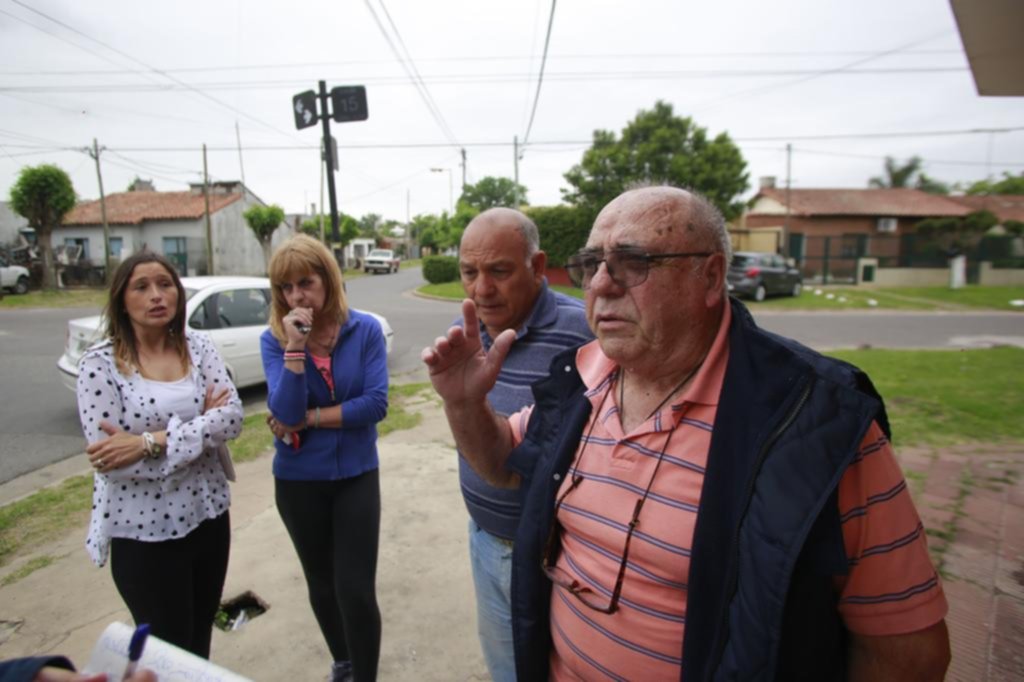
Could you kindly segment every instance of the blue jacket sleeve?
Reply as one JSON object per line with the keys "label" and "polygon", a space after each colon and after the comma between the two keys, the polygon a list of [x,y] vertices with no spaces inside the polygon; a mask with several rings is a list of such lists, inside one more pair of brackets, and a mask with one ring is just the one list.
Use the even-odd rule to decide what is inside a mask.
{"label": "blue jacket sleeve", "polygon": [[32,682],[36,677],[39,671],[46,667],[54,667],[74,671],[74,667],[66,657],[60,656],[38,656],[13,659],[0,662],[0,682]]}
{"label": "blue jacket sleeve", "polygon": [[379,324],[371,318],[367,318],[364,325],[368,331],[361,337],[364,381],[364,389],[361,395],[342,402],[342,429],[363,427],[383,420],[387,416],[388,400],[388,378],[386,348],[384,337]]}
{"label": "blue jacket sleeve", "polygon": [[285,368],[283,356],[284,350],[280,343],[268,330],[261,335],[261,354],[268,390],[267,406],[272,416],[283,424],[294,425],[303,423],[305,419],[307,401],[306,372],[296,373]]}

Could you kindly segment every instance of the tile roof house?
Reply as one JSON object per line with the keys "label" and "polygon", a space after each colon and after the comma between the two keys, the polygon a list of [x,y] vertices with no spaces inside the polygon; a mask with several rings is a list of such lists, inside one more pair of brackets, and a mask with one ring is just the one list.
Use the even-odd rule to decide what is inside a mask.
{"label": "tile roof house", "polygon": [[953,201],[965,206],[971,211],[987,210],[995,214],[1000,221],[1014,220],[1024,222],[1024,195],[979,195],[975,196],[960,196],[948,197]]}
{"label": "tile roof house", "polygon": [[[915,223],[928,217],[961,217],[971,212],[969,208],[948,197],[930,194],[914,189],[790,189],[788,195],[790,232],[801,232],[809,236],[839,236],[848,234],[903,233],[912,231]],[[754,198],[745,218],[746,228],[752,228],[781,225],[785,222],[787,211],[787,190],[765,186]]]}
{"label": "tile roof house", "polygon": [[[189,191],[157,192],[149,181],[136,180],[126,192],[114,193],[106,197],[106,217],[110,229],[111,255],[117,258],[145,248],[164,254],[177,264],[182,274],[261,275],[265,273],[263,254],[259,243],[241,215],[247,208],[263,202],[239,182],[218,182],[210,184],[210,211],[215,273],[210,273],[206,252],[205,200],[202,183],[191,184]],[[53,232],[53,246],[81,246],[81,257],[98,265],[103,263],[103,233],[100,200],[80,202],[65,218],[61,227]],[[275,235],[274,243],[290,235],[290,228],[284,224]]]}
{"label": "tile roof house", "polygon": [[935,217],[962,217],[972,212],[971,208],[944,196],[934,195],[913,189],[781,189],[766,183],[750,202],[750,207],[741,219],[740,226],[753,234],[773,235],[779,251],[797,260],[807,278],[821,277],[824,281],[853,279],[857,259],[867,256],[877,257],[885,265],[907,265],[911,263],[916,225],[923,219]]}

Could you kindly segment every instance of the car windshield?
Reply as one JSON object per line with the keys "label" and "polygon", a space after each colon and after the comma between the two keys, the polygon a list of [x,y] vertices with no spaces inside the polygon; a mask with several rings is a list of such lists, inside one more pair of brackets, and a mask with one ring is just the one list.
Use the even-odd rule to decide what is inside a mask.
{"label": "car windshield", "polygon": [[390,257],[390,252],[383,250],[373,250],[370,254],[371,257]]}
{"label": "car windshield", "polygon": [[739,268],[746,267],[750,265],[756,265],[758,261],[757,257],[755,256],[740,254],[735,254],[732,259],[731,266]]}

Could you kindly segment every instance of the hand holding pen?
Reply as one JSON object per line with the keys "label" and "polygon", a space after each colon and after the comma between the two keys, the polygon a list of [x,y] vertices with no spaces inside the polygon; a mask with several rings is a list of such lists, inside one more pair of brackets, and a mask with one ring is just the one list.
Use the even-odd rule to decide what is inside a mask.
{"label": "hand holding pen", "polygon": [[128,664],[122,678],[122,682],[132,682],[137,670],[139,660],[141,659],[143,652],[150,630],[150,624],[139,624],[135,630],[130,641],[128,655]]}

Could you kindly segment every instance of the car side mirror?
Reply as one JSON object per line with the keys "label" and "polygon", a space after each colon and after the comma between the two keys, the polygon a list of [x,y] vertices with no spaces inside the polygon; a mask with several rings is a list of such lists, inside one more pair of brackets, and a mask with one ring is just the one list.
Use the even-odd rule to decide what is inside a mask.
{"label": "car side mirror", "polygon": [[795,268],[797,267],[795,258],[787,258],[785,261],[786,265],[791,268]]}

